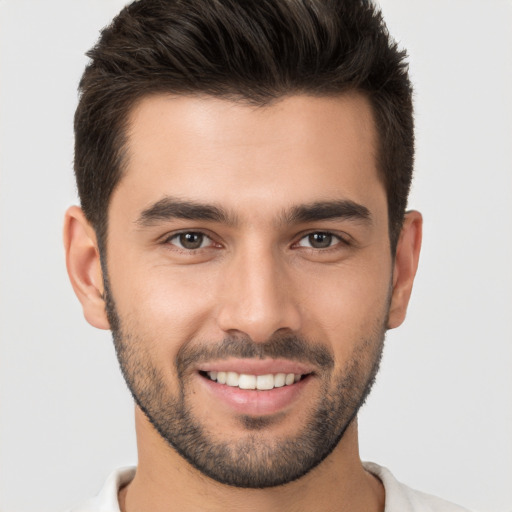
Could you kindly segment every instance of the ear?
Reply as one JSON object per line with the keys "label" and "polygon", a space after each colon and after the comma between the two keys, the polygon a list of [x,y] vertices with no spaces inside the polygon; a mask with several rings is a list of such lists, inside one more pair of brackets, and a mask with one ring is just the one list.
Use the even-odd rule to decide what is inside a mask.
{"label": "ear", "polygon": [[85,318],[93,326],[102,329],[110,329],[106,313],[105,304],[103,297],[103,278],[97,241],[94,230],[87,220],[82,210],[77,206],[72,206],[67,211],[65,215],[64,230],[63,234],[66,257],[66,264],[69,277],[74,291],[82,305]]}
{"label": "ear", "polygon": [[422,217],[420,213],[416,211],[411,211],[406,213],[405,218],[397,246],[394,263],[393,278],[393,288],[388,321],[388,329],[396,328],[404,321],[412,289],[414,279],[418,265],[421,246],[422,234]]}

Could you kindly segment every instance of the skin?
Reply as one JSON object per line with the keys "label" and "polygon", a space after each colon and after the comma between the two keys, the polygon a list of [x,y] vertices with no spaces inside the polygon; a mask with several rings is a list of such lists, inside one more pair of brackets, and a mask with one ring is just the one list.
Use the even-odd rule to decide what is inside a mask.
{"label": "skin", "polygon": [[[291,332],[321,343],[334,357],[335,371],[341,371],[379,322],[392,329],[403,323],[419,258],[422,217],[417,211],[407,213],[394,259],[390,252],[386,192],[375,165],[376,132],[370,106],[362,95],[353,94],[336,97],[289,96],[263,108],[209,97],[176,97],[159,95],[143,99],[132,111],[129,125],[127,170],[110,198],[107,261],[111,289],[123,327],[143,340],[154,365],[165,376],[167,389],[176,392],[179,386],[172,362],[182,347],[239,333],[261,344],[277,333]],[[201,474],[168,446],[137,406],[136,423],[139,462],[135,480],[119,493],[122,511],[214,511],[227,509],[281,511],[383,511],[385,494],[379,481],[364,471],[358,454],[357,419],[352,422],[331,455],[305,476],[284,486],[264,489],[245,489],[223,485]],[[77,206],[66,213],[64,236],[69,276],[89,324],[102,329],[109,329],[103,297],[103,279],[95,233]],[[207,393],[199,375],[191,372],[187,387],[195,416],[217,441],[238,441],[248,435],[237,412]],[[311,378],[297,399],[280,409],[277,418],[257,433],[265,440],[293,437],[321,397],[320,378]],[[166,197],[215,205],[230,213],[231,219],[191,220],[172,218],[141,222],[141,213]],[[369,221],[342,217],[307,221],[287,219],[283,212],[317,202],[348,200],[369,210]],[[203,232],[209,237],[202,248],[193,252],[179,247],[176,232]],[[333,233],[329,248],[309,247],[309,233]],[[369,366],[375,351],[368,349],[365,363]]]}

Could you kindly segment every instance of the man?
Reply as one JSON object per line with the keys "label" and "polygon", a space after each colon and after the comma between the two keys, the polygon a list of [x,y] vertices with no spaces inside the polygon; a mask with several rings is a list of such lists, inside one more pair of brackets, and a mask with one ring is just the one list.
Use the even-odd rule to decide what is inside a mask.
{"label": "man", "polygon": [[122,372],[135,401],[139,466],[114,473],[99,496],[76,511],[183,511],[231,509],[253,510],[456,511],[462,508],[401,486],[384,467],[361,463],[358,452],[357,413],[369,393],[378,370],[386,331],[403,322],[418,262],[421,240],[421,214],[406,209],[413,164],[412,93],[403,54],[390,39],[378,10],[366,1],[278,0],[261,2],[195,0],[191,2],[142,0],[129,5],[102,34],[81,81],[81,96],[75,119],[75,171],[82,206],[67,211],[64,234],[69,276],[87,319],[96,328],[111,329]]}

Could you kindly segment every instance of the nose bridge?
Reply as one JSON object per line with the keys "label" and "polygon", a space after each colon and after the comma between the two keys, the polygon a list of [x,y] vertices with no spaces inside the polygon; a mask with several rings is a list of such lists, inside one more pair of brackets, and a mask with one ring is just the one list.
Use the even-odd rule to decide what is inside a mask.
{"label": "nose bridge", "polygon": [[298,330],[300,325],[300,316],[291,293],[291,285],[285,263],[281,257],[278,250],[269,243],[248,242],[236,251],[229,264],[229,269],[226,273],[223,285],[222,301],[218,318],[220,327],[225,331],[238,331],[250,336],[254,342],[265,342],[277,331],[283,329],[294,331]]}

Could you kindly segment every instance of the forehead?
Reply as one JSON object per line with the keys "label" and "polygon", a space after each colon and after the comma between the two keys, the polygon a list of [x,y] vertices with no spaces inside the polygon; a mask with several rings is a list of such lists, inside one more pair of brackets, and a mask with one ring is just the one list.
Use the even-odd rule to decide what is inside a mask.
{"label": "forehead", "polygon": [[373,193],[384,194],[376,167],[376,130],[369,101],[360,93],[333,97],[289,96],[264,106],[256,106],[205,96],[199,97],[159,95],[144,98],[134,107],[129,118],[127,134],[127,162],[123,176],[113,195],[112,203],[121,196],[132,205],[143,208],[162,197],[169,195],[237,208],[245,204],[258,205],[258,213],[275,206],[280,207],[317,200],[348,199],[364,204]]}

